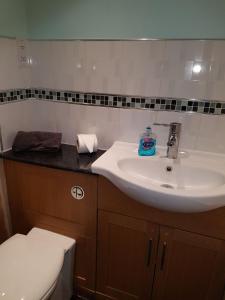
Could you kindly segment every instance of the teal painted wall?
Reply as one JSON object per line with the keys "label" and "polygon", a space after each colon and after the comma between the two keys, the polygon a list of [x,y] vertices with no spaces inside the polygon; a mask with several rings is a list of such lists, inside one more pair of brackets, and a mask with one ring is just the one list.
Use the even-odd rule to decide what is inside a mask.
{"label": "teal painted wall", "polygon": [[7,36],[27,37],[27,31],[30,38],[51,39],[98,38],[100,39],[146,38],[225,38],[225,0],[0,0],[0,35]]}
{"label": "teal painted wall", "polygon": [[0,36],[4,36],[17,37],[23,38],[27,36],[26,11],[26,0],[0,0]]}
{"label": "teal painted wall", "polygon": [[27,0],[29,37],[33,38],[56,39],[91,38],[166,38],[225,38],[225,0]]}

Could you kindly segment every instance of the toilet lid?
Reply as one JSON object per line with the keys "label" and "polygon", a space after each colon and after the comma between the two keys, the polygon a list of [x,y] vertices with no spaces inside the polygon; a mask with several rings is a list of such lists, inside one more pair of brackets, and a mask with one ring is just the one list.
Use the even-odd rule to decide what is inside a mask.
{"label": "toilet lid", "polygon": [[64,252],[62,248],[58,248],[50,244],[44,244],[40,241],[36,242],[26,236],[20,234],[16,234],[0,246],[0,299],[9,300],[35,300],[40,299],[54,286],[62,267],[64,259]]}

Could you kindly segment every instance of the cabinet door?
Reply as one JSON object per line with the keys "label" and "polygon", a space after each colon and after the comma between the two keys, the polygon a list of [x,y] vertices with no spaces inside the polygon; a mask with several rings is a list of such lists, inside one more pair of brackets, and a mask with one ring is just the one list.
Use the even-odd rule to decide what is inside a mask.
{"label": "cabinet door", "polygon": [[158,238],[158,226],[141,220],[107,212],[99,211],[98,228],[98,249],[97,272],[97,299],[114,299],[123,300],[138,299],[143,300],[150,299],[151,292],[154,273],[156,255]]}
{"label": "cabinet door", "polygon": [[160,230],[160,238],[154,287],[153,292],[153,300],[222,300],[225,280],[225,250],[224,241],[179,230],[162,227]]}

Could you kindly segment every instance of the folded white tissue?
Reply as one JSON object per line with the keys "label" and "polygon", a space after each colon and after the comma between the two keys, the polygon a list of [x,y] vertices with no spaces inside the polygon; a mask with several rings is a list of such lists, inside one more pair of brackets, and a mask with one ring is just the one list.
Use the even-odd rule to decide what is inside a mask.
{"label": "folded white tissue", "polygon": [[94,134],[78,134],[77,137],[77,145],[76,143],[78,153],[92,153],[97,151],[98,149],[98,145],[97,136]]}

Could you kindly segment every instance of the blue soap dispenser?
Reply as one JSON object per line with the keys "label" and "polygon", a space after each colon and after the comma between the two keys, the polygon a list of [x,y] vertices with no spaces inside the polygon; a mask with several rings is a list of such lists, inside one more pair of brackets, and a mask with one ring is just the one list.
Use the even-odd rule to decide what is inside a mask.
{"label": "blue soap dispenser", "polygon": [[156,136],[152,131],[151,127],[147,126],[145,131],[141,136],[139,143],[139,147],[138,152],[139,156],[151,156],[155,155],[156,151]]}

